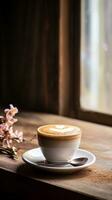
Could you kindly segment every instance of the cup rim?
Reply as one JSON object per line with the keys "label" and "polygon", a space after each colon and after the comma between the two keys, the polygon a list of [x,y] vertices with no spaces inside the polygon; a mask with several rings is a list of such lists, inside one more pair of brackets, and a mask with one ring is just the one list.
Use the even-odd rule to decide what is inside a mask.
{"label": "cup rim", "polygon": [[[66,138],[66,139],[70,138],[70,139],[79,137],[80,135],[81,137],[81,131],[80,127],[79,127],[75,125],[67,124],[63,124],[55,123],[57,124],[52,123],[54,124],[49,124],[42,125],[37,128],[37,133],[41,136],[48,138],[61,139]],[[62,135],[56,135],[46,133],[48,134],[45,133],[47,132],[40,130],[43,128],[49,126],[49,125],[53,126],[54,125],[54,126],[59,125],[63,125],[71,127],[74,127],[76,130],[76,132],[74,133]]]}

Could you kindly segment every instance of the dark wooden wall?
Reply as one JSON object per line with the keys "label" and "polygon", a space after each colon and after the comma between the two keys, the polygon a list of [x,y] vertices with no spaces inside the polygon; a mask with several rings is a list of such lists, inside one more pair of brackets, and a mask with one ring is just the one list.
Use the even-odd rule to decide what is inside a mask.
{"label": "dark wooden wall", "polygon": [[58,37],[59,33],[59,4],[58,0],[17,0],[15,1],[12,0],[8,1],[3,1],[0,7],[0,107],[6,106],[11,103],[17,106],[21,109],[58,113],[58,62],[58,45],[59,41]]}

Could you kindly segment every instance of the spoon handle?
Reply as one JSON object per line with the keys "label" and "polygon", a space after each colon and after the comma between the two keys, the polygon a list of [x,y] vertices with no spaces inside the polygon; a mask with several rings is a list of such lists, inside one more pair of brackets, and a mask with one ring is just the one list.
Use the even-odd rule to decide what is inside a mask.
{"label": "spoon handle", "polygon": [[51,167],[49,166],[53,167],[57,167],[60,166],[58,167],[68,165],[71,163],[63,162],[59,162],[61,163],[57,162],[50,163],[46,161],[41,161],[36,164],[47,166]]}
{"label": "spoon handle", "polygon": [[80,158],[76,158],[71,161],[65,162],[61,161],[63,162],[52,162],[52,163],[45,160],[38,162],[37,164],[51,167],[59,167],[57,166],[61,167],[69,165],[71,165],[75,167],[83,165],[87,162],[88,158],[84,157],[78,157]]}

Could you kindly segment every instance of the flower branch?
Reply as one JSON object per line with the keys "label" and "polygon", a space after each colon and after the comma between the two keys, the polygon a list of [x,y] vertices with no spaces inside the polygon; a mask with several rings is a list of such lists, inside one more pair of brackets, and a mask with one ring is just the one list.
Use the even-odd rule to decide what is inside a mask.
{"label": "flower branch", "polygon": [[14,143],[15,141],[19,143],[23,141],[23,134],[22,132],[14,131],[13,127],[14,125],[17,121],[17,119],[13,117],[18,113],[18,109],[11,104],[9,109],[5,109],[4,112],[4,116],[0,116],[0,153],[3,153],[8,155],[13,158],[17,158],[17,150],[15,146],[14,147]]}

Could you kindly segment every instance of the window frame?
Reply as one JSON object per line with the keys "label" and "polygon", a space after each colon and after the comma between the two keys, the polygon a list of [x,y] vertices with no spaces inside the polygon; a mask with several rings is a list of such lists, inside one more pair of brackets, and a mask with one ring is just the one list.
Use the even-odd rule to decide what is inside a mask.
{"label": "window frame", "polygon": [[81,35],[81,0],[75,0],[77,1],[71,0],[69,2],[70,5],[69,5],[70,29],[70,38],[69,36],[70,44],[70,81],[70,111],[69,116],[79,119],[96,123],[112,126],[112,115],[98,112],[94,111],[90,111],[85,109],[82,109],[80,105],[80,72],[81,74],[80,67],[80,53],[81,47],[80,49]]}

